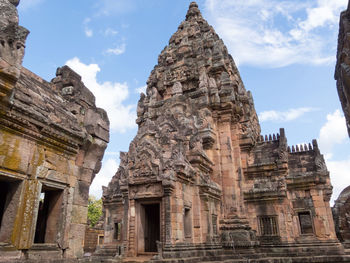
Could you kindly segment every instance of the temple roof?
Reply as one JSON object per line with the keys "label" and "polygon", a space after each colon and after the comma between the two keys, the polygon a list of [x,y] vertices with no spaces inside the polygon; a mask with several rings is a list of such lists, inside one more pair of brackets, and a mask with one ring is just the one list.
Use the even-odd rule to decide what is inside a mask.
{"label": "temple roof", "polygon": [[[195,88],[195,82],[199,81],[200,75],[204,73],[210,77],[217,78],[223,77],[234,86],[237,92],[244,89],[243,84],[236,66],[226,47],[215,31],[202,16],[196,3],[192,1],[186,15],[186,19],[179,25],[178,29],[171,37],[168,44],[161,53],[158,58],[158,65],[156,65],[148,80],[148,92],[154,85],[162,96],[168,97],[167,90],[177,82],[181,83],[185,92]],[[224,76],[220,75],[224,72]]]}

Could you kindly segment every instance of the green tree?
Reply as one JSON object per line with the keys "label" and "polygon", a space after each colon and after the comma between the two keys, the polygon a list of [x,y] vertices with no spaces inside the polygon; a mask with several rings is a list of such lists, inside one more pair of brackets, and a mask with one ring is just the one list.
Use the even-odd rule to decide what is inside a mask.
{"label": "green tree", "polygon": [[88,201],[88,221],[90,222],[90,226],[93,227],[94,227],[99,220],[102,215],[102,200],[101,198],[97,200],[95,196],[90,195]]}

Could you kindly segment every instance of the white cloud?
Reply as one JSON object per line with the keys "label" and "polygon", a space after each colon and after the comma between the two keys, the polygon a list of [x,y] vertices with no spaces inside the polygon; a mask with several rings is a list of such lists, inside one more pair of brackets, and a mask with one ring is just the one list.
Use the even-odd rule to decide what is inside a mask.
{"label": "white cloud", "polygon": [[294,120],[309,112],[313,111],[316,109],[309,107],[304,107],[300,108],[290,109],[286,111],[278,111],[272,110],[268,111],[264,111],[259,114],[259,118],[260,122],[268,121],[272,121],[285,122]]}
{"label": "white cloud", "polygon": [[326,160],[327,167],[330,172],[331,182],[333,186],[332,204],[335,199],[337,199],[342,190],[343,190],[348,186],[350,185],[350,155],[347,159],[339,161],[334,161]]}
{"label": "white cloud", "polygon": [[133,1],[117,0],[101,0],[96,3],[97,11],[96,16],[103,16],[118,15],[127,13],[135,9],[135,5]]}
{"label": "white cloud", "polygon": [[90,29],[86,27],[85,30],[85,35],[88,37],[92,37],[93,35],[93,31]]}
{"label": "white cloud", "polygon": [[339,11],[346,8],[347,0],[318,0],[317,5],[313,8],[307,8],[307,19],[299,23],[300,28],[301,28],[307,32],[318,27],[322,27],[327,24],[332,25],[337,24],[339,20]]}
{"label": "white cloud", "polygon": [[321,127],[318,140],[319,147],[322,154],[324,155],[328,170],[330,171],[331,182],[333,186],[333,193],[331,201],[333,203],[340,193],[346,186],[350,185],[350,156],[345,158],[343,157],[339,160],[334,160],[334,156],[337,154],[334,151],[335,146],[338,145],[344,144],[349,142],[344,116],[341,114],[340,110],[336,110],[336,111],[327,115],[325,124]]}
{"label": "white cloud", "polygon": [[26,10],[34,7],[42,3],[43,2],[45,1],[43,0],[21,0],[19,5],[18,8],[22,10]]}
{"label": "white cloud", "polygon": [[88,25],[91,21],[91,18],[87,17],[89,18],[85,18],[83,22],[85,35],[88,37],[92,37],[93,35],[93,31],[92,29],[88,27]]}
{"label": "white cloud", "polygon": [[227,0],[206,0],[205,5],[207,14],[210,20],[227,45],[237,64],[246,64],[258,66],[281,67],[296,63],[317,64],[325,64],[334,61],[335,57],[338,19],[340,11],[346,8],[347,0],[307,0],[303,1],[293,0],[239,0],[235,1]]}
{"label": "white cloud", "polygon": [[98,198],[102,197],[102,186],[107,186],[118,169],[119,163],[114,159],[109,158],[104,161],[102,167],[100,171],[95,177],[90,187],[89,193],[94,196]]}
{"label": "white cloud", "polygon": [[347,132],[345,119],[343,115],[341,114],[340,110],[336,110],[335,112],[327,115],[327,122],[321,127],[318,142],[320,149],[324,153],[326,158],[329,159],[331,158],[333,154],[332,152],[333,148],[336,144],[340,144],[344,142],[344,141],[348,139],[348,134]]}
{"label": "white cloud", "polygon": [[121,45],[114,48],[110,48],[106,50],[107,53],[117,55],[123,54],[126,50],[126,44],[125,43],[121,44]]}
{"label": "white cloud", "polygon": [[118,31],[117,31],[112,28],[108,28],[104,31],[104,35],[107,36],[114,36],[118,34]]}
{"label": "white cloud", "polygon": [[107,111],[110,122],[110,127],[111,131],[125,132],[127,129],[131,129],[136,127],[135,121],[136,117],[136,113],[135,111],[136,105],[125,105],[125,101],[128,97],[129,93],[127,83],[108,82],[108,81],[101,83],[97,81],[97,73],[101,70],[97,64],[90,64],[88,65],[83,63],[76,57],[67,61],[66,64],[82,76],[82,80],[88,89],[92,91],[96,98],[96,104]]}
{"label": "white cloud", "polygon": [[135,89],[136,93],[142,93],[146,94],[146,91],[147,85],[140,87]]}

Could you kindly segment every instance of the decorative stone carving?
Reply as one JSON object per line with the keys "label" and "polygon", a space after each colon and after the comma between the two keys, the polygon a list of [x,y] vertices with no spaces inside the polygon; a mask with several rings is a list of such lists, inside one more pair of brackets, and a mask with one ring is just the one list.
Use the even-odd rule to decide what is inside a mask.
{"label": "decorative stone carving", "polygon": [[0,97],[4,97],[9,96],[15,84],[19,77],[22,65],[22,60],[24,55],[25,41],[29,32],[28,30],[23,27],[18,25],[18,15],[16,7],[20,1],[12,0],[13,1],[5,0],[0,0],[0,73],[1,78],[0,83]]}

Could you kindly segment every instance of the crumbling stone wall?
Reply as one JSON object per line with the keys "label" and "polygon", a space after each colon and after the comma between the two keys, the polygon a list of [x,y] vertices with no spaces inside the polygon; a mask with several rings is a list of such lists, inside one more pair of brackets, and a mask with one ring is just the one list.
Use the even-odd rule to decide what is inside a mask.
{"label": "crumbling stone wall", "polygon": [[100,170],[102,158],[109,139],[109,121],[105,111],[96,107],[94,96],[83,84],[79,75],[66,66],[57,69],[56,76],[50,83],[21,66],[24,50],[24,44],[28,31],[18,25],[18,17],[16,7],[19,1],[0,0],[0,160],[0,186],[1,190],[0,213],[0,261],[12,262],[30,260],[52,260],[82,257],[84,236],[87,219],[87,210],[89,187],[96,173]]}
{"label": "crumbling stone wall", "polygon": [[348,3],[348,8],[340,14],[339,30],[338,41],[337,60],[334,77],[335,77],[339,98],[343,109],[347,127],[349,135],[350,135],[350,81],[350,63],[349,59],[350,43],[349,35],[350,29],[350,6]]}
{"label": "crumbling stone wall", "polygon": [[104,230],[97,227],[86,227],[86,229],[84,241],[84,253],[90,253],[94,252],[99,245],[103,244],[104,234]]}
{"label": "crumbling stone wall", "polygon": [[350,246],[350,186],[348,186],[341,192],[339,196],[335,202],[335,204],[332,209],[333,214],[336,227],[336,232],[339,239],[344,245],[345,247],[349,248]]}
{"label": "crumbling stone wall", "polygon": [[[337,61],[335,71],[335,76],[338,94],[343,110],[346,121],[347,129],[350,137],[350,74],[350,59],[349,55],[350,49],[350,41],[349,37],[350,29],[350,4],[348,4],[348,8],[340,14],[337,57]],[[350,204],[350,201],[348,197],[349,193],[349,187],[346,187],[338,197],[333,208],[332,208],[338,239],[347,247],[349,247],[350,230],[348,222],[350,222],[348,213]]]}

